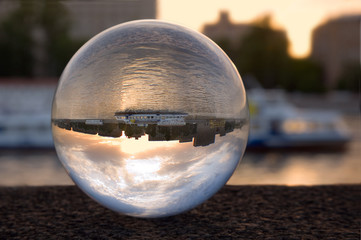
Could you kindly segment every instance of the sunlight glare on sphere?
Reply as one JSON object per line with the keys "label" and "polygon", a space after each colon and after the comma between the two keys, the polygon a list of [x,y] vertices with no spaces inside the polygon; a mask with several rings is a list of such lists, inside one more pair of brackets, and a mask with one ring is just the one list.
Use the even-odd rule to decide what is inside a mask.
{"label": "sunlight glare on sphere", "polygon": [[218,46],[202,34],[178,25],[155,20],[140,20],[117,25],[97,35],[90,40],[75,54],[66,67],[60,79],[53,103],[52,114],[53,137],[58,156],[73,181],[89,196],[104,206],[117,212],[132,216],[150,218],[174,215],[188,210],[200,204],[212,196],[228,181],[244,153],[248,135],[248,111],[245,91],[241,78],[233,64]]}

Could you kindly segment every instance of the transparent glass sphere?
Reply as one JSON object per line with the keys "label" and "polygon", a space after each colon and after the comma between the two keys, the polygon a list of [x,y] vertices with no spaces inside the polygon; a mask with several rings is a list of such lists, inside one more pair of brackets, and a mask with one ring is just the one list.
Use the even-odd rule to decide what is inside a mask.
{"label": "transparent glass sphere", "polygon": [[205,201],[218,191],[228,180],[237,166],[244,152],[248,135],[248,111],[245,91],[241,78],[233,64],[221,49],[204,35],[184,27],[156,20],[140,20],[117,25],[99,34],[91,39],[75,54],[66,67],[62,75],[53,101],[52,116],[53,137],[58,156],[73,181],[89,196],[106,207],[120,213],[141,217],[162,217],[177,214],[190,209]]}

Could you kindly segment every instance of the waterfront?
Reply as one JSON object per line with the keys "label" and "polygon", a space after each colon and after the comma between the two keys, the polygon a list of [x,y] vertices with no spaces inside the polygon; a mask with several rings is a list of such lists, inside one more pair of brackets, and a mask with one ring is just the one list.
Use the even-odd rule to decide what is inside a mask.
{"label": "waterfront", "polygon": [[[297,107],[308,109],[334,110],[340,113],[345,121],[347,126],[352,134],[352,141],[347,147],[346,152],[319,152],[315,150],[311,152],[297,151],[288,152],[276,151],[257,152],[247,150],[244,157],[234,175],[228,183],[233,184],[276,184],[299,185],[308,185],[350,183],[361,183],[360,173],[361,169],[359,158],[360,154],[361,139],[360,116],[357,104],[359,96],[340,92],[336,92],[325,95],[288,94],[286,99]],[[64,170],[53,149],[41,150],[33,149],[29,150],[9,149],[0,149],[0,186],[21,186],[64,185],[73,184]],[[29,124],[18,129],[23,133],[16,135],[23,140],[31,136],[34,131],[23,131],[28,128],[40,122],[32,118],[32,114],[39,116],[44,112],[48,114],[45,118],[45,122],[50,123],[51,99],[56,86],[46,87],[46,91],[39,86],[33,87],[25,86],[20,87],[2,86],[0,90],[0,95],[4,117],[9,113],[16,110],[24,114],[17,118],[17,122],[12,121],[12,123],[22,122]],[[19,118],[25,115],[26,118]],[[51,138],[49,129],[49,138]]]}
{"label": "waterfront", "polygon": [[[361,142],[359,126],[359,116],[355,116],[345,118],[347,124],[353,129],[353,140],[344,152],[304,152],[291,151],[289,152],[275,151],[257,152],[247,151],[237,170],[228,183],[234,185],[263,184],[296,185],[313,185],[332,184],[361,183],[361,177],[360,172],[361,168],[359,159]],[[22,151],[0,150],[0,185],[5,186],[22,186],[65,185],[73,184],[60,163],[54,150],[24,150]]]}

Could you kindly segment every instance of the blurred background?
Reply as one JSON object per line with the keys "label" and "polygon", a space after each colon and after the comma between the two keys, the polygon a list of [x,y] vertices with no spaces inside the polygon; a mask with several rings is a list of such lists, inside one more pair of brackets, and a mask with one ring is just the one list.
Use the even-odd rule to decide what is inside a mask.
{"label": "blurred background", "polygon": [[107,28],[123,22],[139,19],[159,19],[174,22],[204,33],[221,47],[236,65],[246,85],[251,115],[251,127],[248,147],[244,157],[228,184],[270,184],[305,185],[361,183],[360,149],[361,145],[360,92],[361,73],[360,68],[360,40],[361,6],[359,0],[307,0],[301,1],[277,0],[273,1],[261,0],[248,1],[242,0],[219,1],[215,0],[65,0],[61,1],[31,0],[0,0],[0,186],[14,186],[25,185],[32,186],[73,184],[62,167],[56,155],[53,145],[50,124],[52,98],[60,75],[73,54],[90,38]]}

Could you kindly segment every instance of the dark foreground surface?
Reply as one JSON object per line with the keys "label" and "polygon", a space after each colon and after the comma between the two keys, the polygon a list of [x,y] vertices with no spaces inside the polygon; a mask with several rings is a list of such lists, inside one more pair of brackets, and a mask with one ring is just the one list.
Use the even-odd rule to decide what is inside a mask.
{"label": "dark foreground surface", "polygon": [[268,186],[227,186],[205,203],[186,213],[177,216],[160,219],[139,219],[120,215],[104,208],[92,200],[74,186],[60,187],[0,187],[0,239],[120,239],[360,239],[360,201],[361,185],[334,185],[332,186],[298,187]]}

